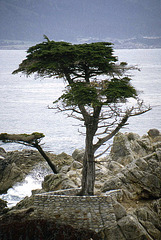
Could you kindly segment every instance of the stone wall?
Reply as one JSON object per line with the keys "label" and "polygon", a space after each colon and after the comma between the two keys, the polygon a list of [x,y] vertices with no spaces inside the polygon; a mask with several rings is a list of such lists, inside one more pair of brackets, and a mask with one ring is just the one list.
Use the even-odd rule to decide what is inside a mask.
{"label": "stone wall", "polygon": [[108,227],[113,226],[116,221],[115,215],[112,202],[113,202],[111,195],[105,196],[75,196],[79,189],[67,189],[69,190],[64,190],[52,192],[41,194],[34,194],[34,205],[36,208],[39,216],[46,214],[48,218],[52,218],[57,219],[58,222],[68,224],[76,228],[87,228],[98,232],[108,226]]}

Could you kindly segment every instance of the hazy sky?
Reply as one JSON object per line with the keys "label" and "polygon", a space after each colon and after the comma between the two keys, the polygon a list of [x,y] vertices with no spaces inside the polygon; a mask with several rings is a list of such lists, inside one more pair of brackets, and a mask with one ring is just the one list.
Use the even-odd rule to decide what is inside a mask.
{"label": "hazy sky", "polygon": [[161,0],[84,0],[9,0],[0,0],[0,39],[23,40],[31,40],[36,41],[42,38],[43,34],[47,35],[51,38],[69,40],[80,38],[94,38],[98,39],[113,38],[129,38],[143,36],[161,36]]}

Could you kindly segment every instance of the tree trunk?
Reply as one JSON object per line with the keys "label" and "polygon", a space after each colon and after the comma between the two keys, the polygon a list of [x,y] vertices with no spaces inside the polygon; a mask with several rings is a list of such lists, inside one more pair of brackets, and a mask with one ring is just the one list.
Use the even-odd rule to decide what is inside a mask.
{"label": "tree trunk", "polygon": [[85,153],[83,158],[83,162],[82,179],[82,188],[80,194],[81,195],[94,195],[94,191],[95,175],[95,163],[93,147],[93,136],[92,132],[94,132],[89,130],[91,130],[90,127],[87,126],[86,131],[86,140]]}
{"label": "tree trunk", "polygon": [[95,153],[93,141],[95,134],[98,128],[98,121],[101,108],[100,106],[94,108],[93,116],[90,116],[90,115],[86,110],[84,106],[80,105],[79,104],[79,108],[84,118],[84,120],[86,128],[86,134],[85,149],[85,153],[83,159],[82,181],[82,188],[80,192],[80,195],[94,195],[95,174],[95,162],[94,153]]}
{"label": "tree trunk", "polygon": [[39,152],[44,158],[47,162],[50,167],[55,174],[59,173],[58,172],[55,166],[51,161],[50,159],[43,150],[40,145],[36,142],[34,145],[35,149],[36,147]]}

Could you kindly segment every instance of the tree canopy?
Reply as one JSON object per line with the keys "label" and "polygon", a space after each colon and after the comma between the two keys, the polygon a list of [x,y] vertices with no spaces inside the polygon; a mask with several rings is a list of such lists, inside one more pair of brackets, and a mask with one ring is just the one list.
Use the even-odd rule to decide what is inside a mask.
{"label": "tree canopy", "polygon": [[99,42],[88,44],[73,44],[65,42],[48,41],[46,41],[29,48],[27,52],[28,54],[25,60],[20,64],[18,69],[13,72],[14,74],[20,72],[24,73],[27,75],[34,73],[38,74],[39,76],[52,77],[50,76],[64,77],[68,81],[70,76],[71,81],[68,83],[70,83],[77,79],[82,80],[89,82],[89,79],[92,77],[104,74],[109,74],[113,75],[113,71],[118,72],[122,69],[117,69],[114,63],[117,62],[117,58],[113,54],[112,44],[107,42]]}
{"label": "tree canopy", "polygon": [[[86,139],[85,140],[85,152],[83,160],[83,165],[82,188],[81,194],[86,195],[93,195],[94,191],[95,171],[95,152],[118,132],[128,121],[129,117],[139,115],[150,110],[150,107],[146,107],[142,101],[138,101],[138,94],[136,90],[131,84],[131,75],[128,70],[137,69],[133,66],[129,66],[126,62],[119,62],[116,56],[114,56],[112,44],[108,42],[100,42],[80,44],[73,44],[65,42],[59,42],[51,41],[45,36],[46,41],[29,48],[27,52],[28,54],[25,60],[23,60],[18,69],[13,72],[14,74],[21,72],[28,76],[28,75],[35,74],[39,77],[53,77],[64,78],[67,84],[63,93],[54,104],[57,103],[56,108],[61,111],[70,111],[70,116],[78,119],[84,123]],[[131,106],[126,105],[126,101],[131,98],[136,99],[136,106]]]}
{"label": "tree canopy", "polygon": [[[62,77],[67,81],[68,85],[63,95],[58,99],[63,101],[68,105],[75,105],[79,104],[84,105],[104,105],[126,99],[130,97],[136,97],[137,93],[134,87],[132,87],[130,83],[131,79],[129,76],[123,76],[128,70],[135,67],[130,67],[124,62],[118,63],[117,57],[113,55],[113,51],[112,44],[108,42],[98,42],[87,44],[73,44],[65,42],[59,42],[51,41],[45,36],[46,41],[29,48],[27,52],[28,54],[25,60],[23,60],[18,69],[12,73],[15,74],[21,72],[27,75],[27,76],[35,73],[39,77],[56,77],[60,78]],[[102,79],[98,79],[98,75],[104,78]]]}

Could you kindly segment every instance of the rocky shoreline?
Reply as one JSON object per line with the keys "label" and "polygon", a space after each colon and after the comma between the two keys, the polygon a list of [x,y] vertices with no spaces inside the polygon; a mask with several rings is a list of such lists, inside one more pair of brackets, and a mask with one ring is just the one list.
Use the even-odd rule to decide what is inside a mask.
{"label": "rocky shoreline", "polygon": [[[59,174],[49,174],[44,179],[41,190],[32,190],[32,197],[27,197],[16,205],[13,209],[7,210],[5,201],[0,201],[0,232],[0,239],[15,240],[23,238],[25,231],[29,239],[40,239],[44,240],[49,239],[75,239],[86,240],[90,239],[113,240],[143,240],[161,240],[161,133],[156,129],[150,129],[148,134],[141,137],[137,134],[133,133],[118,133],[114,139],[110,154],[106,157],[102,159],[97,159],[96,170],[95,195],[101,196],[105,196],[114,190],[120,190],[121,194],[116,199],[112,206],[115,219],[115,224],[102,230],[97,233],[87,229],[76,229],[63,223],[59,224],[57,219],[51,220],[45,216],[41,216],[41,220],[37,214],[33,204],[34,194],[71,188],[78,188],[81,184],[82,158],[83,152],[79,150],[75,150],[72,157],[64,153],[57,155],[48,153],[53,162],[59,170]],[[3,149],[0,149],[0,192],[6,192],[9,187],[14,183],[22,180],[38,163],[45,164],[38,152],[27,150],[11,152],[6,153]],[[19,222],[21,231],[15,231],[18,227]],[[56,230],[58,235],[53,235]],[[32,232],[32,236],[28,234]]]}

